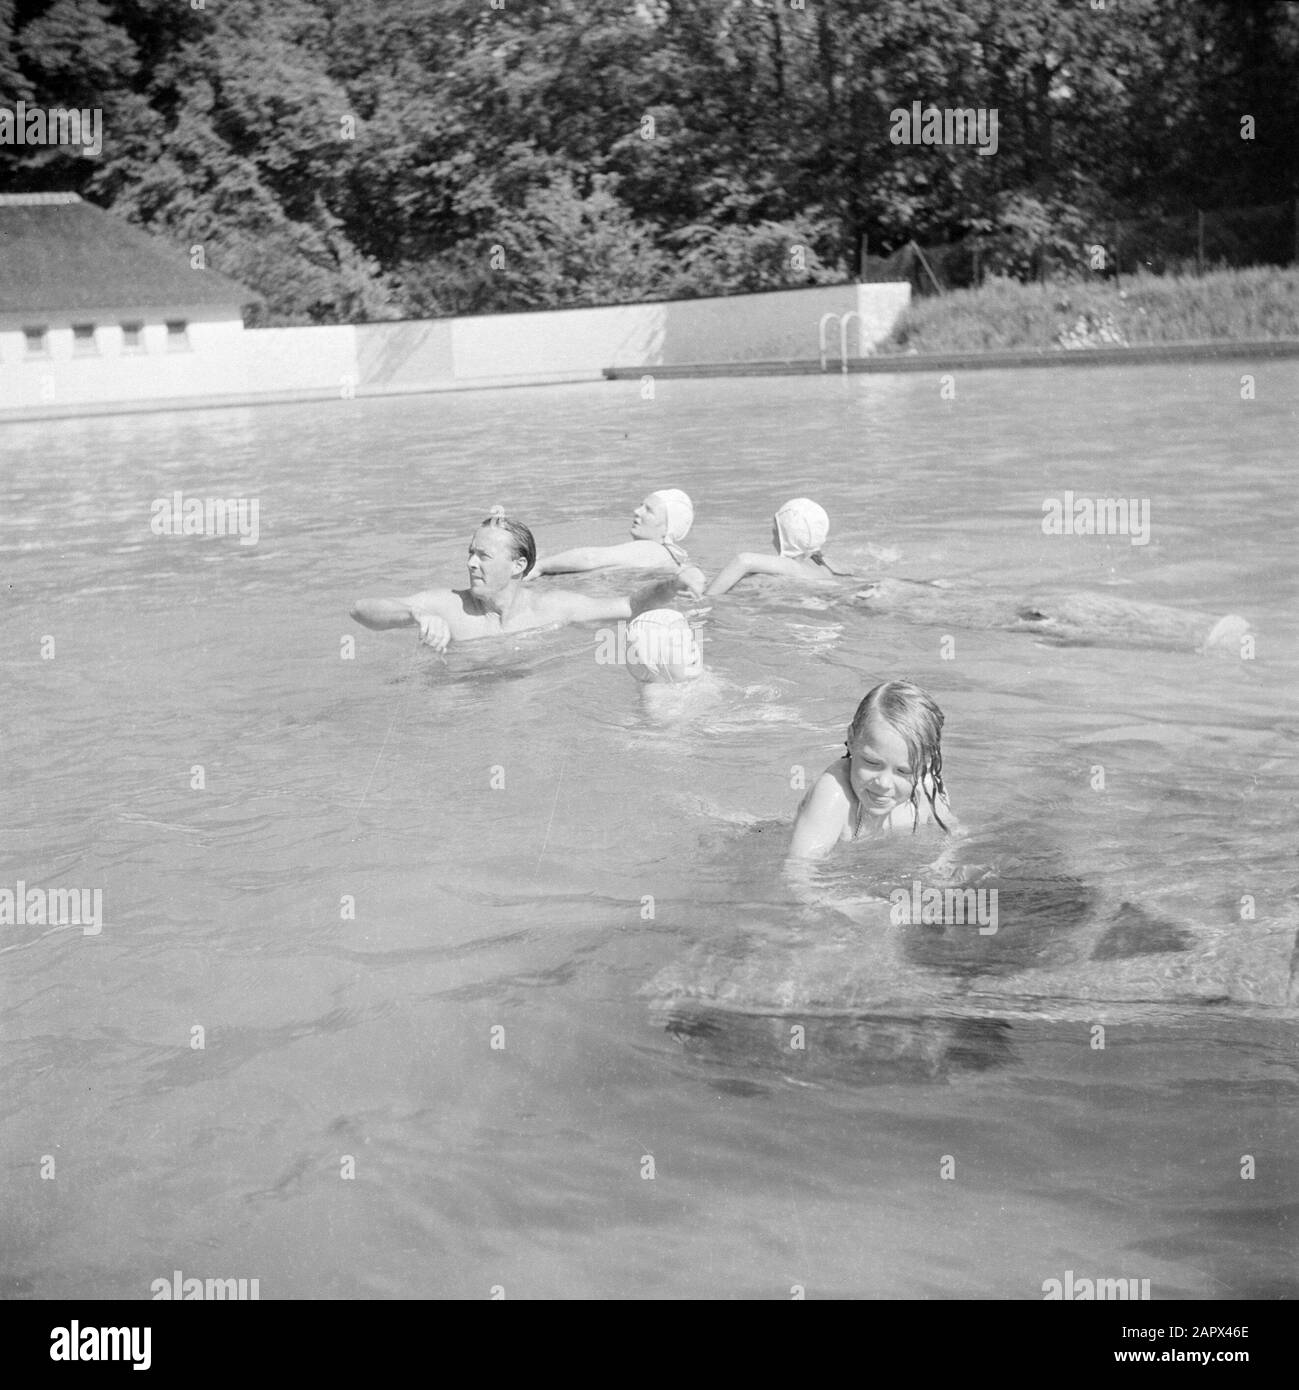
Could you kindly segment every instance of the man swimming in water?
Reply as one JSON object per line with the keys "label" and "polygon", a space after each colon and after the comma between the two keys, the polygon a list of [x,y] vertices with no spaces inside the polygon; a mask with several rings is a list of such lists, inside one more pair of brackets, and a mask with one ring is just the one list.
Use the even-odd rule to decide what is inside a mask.
{"label": "man swimming in water", "polygon": [[469,588],[427,590],[403,599],[360,599],[351,610],[352,618],[374,630],[418,626],[421,642],[443,652],[452,641],[460,642],[560,624],[632,618],[638,613],[668,604],[680,584],[675,575],[629,595],[589,596],[567,591],[545,591],[525,587],[523,581],[535,563],[536,543],[528,527],[505,518],[503,510],[496,507],[473,534],[468,551]]}
{"label": "man swimming in water", "polygon": [[633,513],[630,541],[611,546],[579,547],[538,559],[532,572],[533,576],[594,570],[604,568],[679,569],[688,557],[679,543],[688,533],[693,522],[693,506],[688,496],[678,489],[665,489],[650,493]]}

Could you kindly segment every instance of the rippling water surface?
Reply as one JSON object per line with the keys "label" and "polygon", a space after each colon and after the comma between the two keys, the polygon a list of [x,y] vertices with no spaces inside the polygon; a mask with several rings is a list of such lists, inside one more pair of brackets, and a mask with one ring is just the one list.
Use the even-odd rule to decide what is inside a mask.
{"label": "rippling water surface", "polygon": [[[1295,364],[1264,363],[1249,403],[1231,365],[963,374],[951,403],[928,377],[659,382],[653,402],[622,383],[0,427],[0,554],[4,558],[5,762],[0,883],[103,888],[103,931],[0,926],[4,1059],[0,1273],[7,1296],[145,1297],[159,1276],[257,1277],[265,1297],[726,1297],[810,1295],[1037,1298],[1050,1277],[1149,1277],[1154,1297],[1293,1296],[1297,1081],[1291,972],[1296,799]],[[459,580],[471,525],[500,501],[550,548],[618,537],[646,489],[676,484],[696,499],[691,555],[714,570],[737,548],[762,548],[779,503],[810,494],[830,511],[834,552],[874,577],[949,580],[931,604],[889,606],[750,585],[703,614],[709,676],[665,706],[647,706],[625,671],[597,663],[595,633],[581,627],[432,655],[405,633],[371,634],[348,622],[350,600]],[[965,868],[1003,892],[999,934],[892,928],[874,900],[920,870],[922,846],[843,847],[816,880],[835,907],[796,907],[778,873],[800,778],[832,760],[857,700],[877,679],[906,674],[932,690],[945,710],[948,787],[966,825]],[[1167,645],[1062,644],[971,617],[1046,586],[1250,619],[1254,656]],[[149,504],[175,492],[259,499],[260,541],[153,536]],[[1062,494],[1150,499],[1151,541],[1043,536],[1042,502]]]}

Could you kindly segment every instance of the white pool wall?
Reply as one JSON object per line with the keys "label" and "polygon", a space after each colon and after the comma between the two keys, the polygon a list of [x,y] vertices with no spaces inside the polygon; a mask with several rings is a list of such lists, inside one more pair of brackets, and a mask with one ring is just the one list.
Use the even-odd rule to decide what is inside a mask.
{"label": "white pool wall", "polygon": [[[0,326],[0,418],[30,418],[179,405],[358,396],[598,380],[605,368],[646,369],[696,364],[807,360],[819,357],[823,318],[831,361],[838,362],[841,317],[854,312],[847,331],[848,355],[865,355],[886,337],[911,297],[908,283],[823,286],[712,298],[356,325],[245,329],[239,319],[190,317],[189,351],[164,353],[146,337],[150,350],[128,355],[106,325],[94,356],[73,355],[71,323],[51,329],[49,356],[25,361],[19,323]],[[116,309],[102,319],[121,318]]]}

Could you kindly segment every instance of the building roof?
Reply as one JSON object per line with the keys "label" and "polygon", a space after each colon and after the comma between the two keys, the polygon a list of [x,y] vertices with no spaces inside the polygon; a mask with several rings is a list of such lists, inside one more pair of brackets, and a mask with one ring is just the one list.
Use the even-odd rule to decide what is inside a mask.
{"label": "building roof", "polygon": [[240,283],[213,270],[192,270],[186,253],[71,193],[0,194],[0,313],[217,306],[238,308],[261,300],[261,296]]}

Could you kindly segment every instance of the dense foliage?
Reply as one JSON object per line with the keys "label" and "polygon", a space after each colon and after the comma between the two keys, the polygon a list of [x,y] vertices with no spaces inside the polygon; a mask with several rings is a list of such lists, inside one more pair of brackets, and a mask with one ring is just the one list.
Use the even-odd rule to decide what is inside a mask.
{"label": "dense foliage", "polygon": [[1214,341],[1252,342],[1299,339],[1299,269],[1264,267],[1183,277],[1138,275],[1121,280],[1091,277],[1071,283],[1039,284],[992,277],[979,288],[912,300],[879,350],[887,354],[1010,351],[1050,352],[1056,350]]}
{"label": "dense foliage", "polygon": [[[11,190],[72,189],[182,244],[204,243],[210,263],[263,292],[271,322],[356,320],[727,292],[842,279],[852,274],[863,237],[877,254],[914,239],[930,246],[974,233],[1002,233],[1000,273],[1024,273],[1038,245],[1066,265],[1107,221],[1136,212],[1285,202],[1299,190],[1299,5],[1208,0],[601,0],[0,0],[0,101],[103,108],[102,154],[0,145],[0,187]],[[998,151],[890,142],[890,111],[913,103],[998,109]],[[1242,117],[1254,118],[1253,139],[1242,139]]]}

